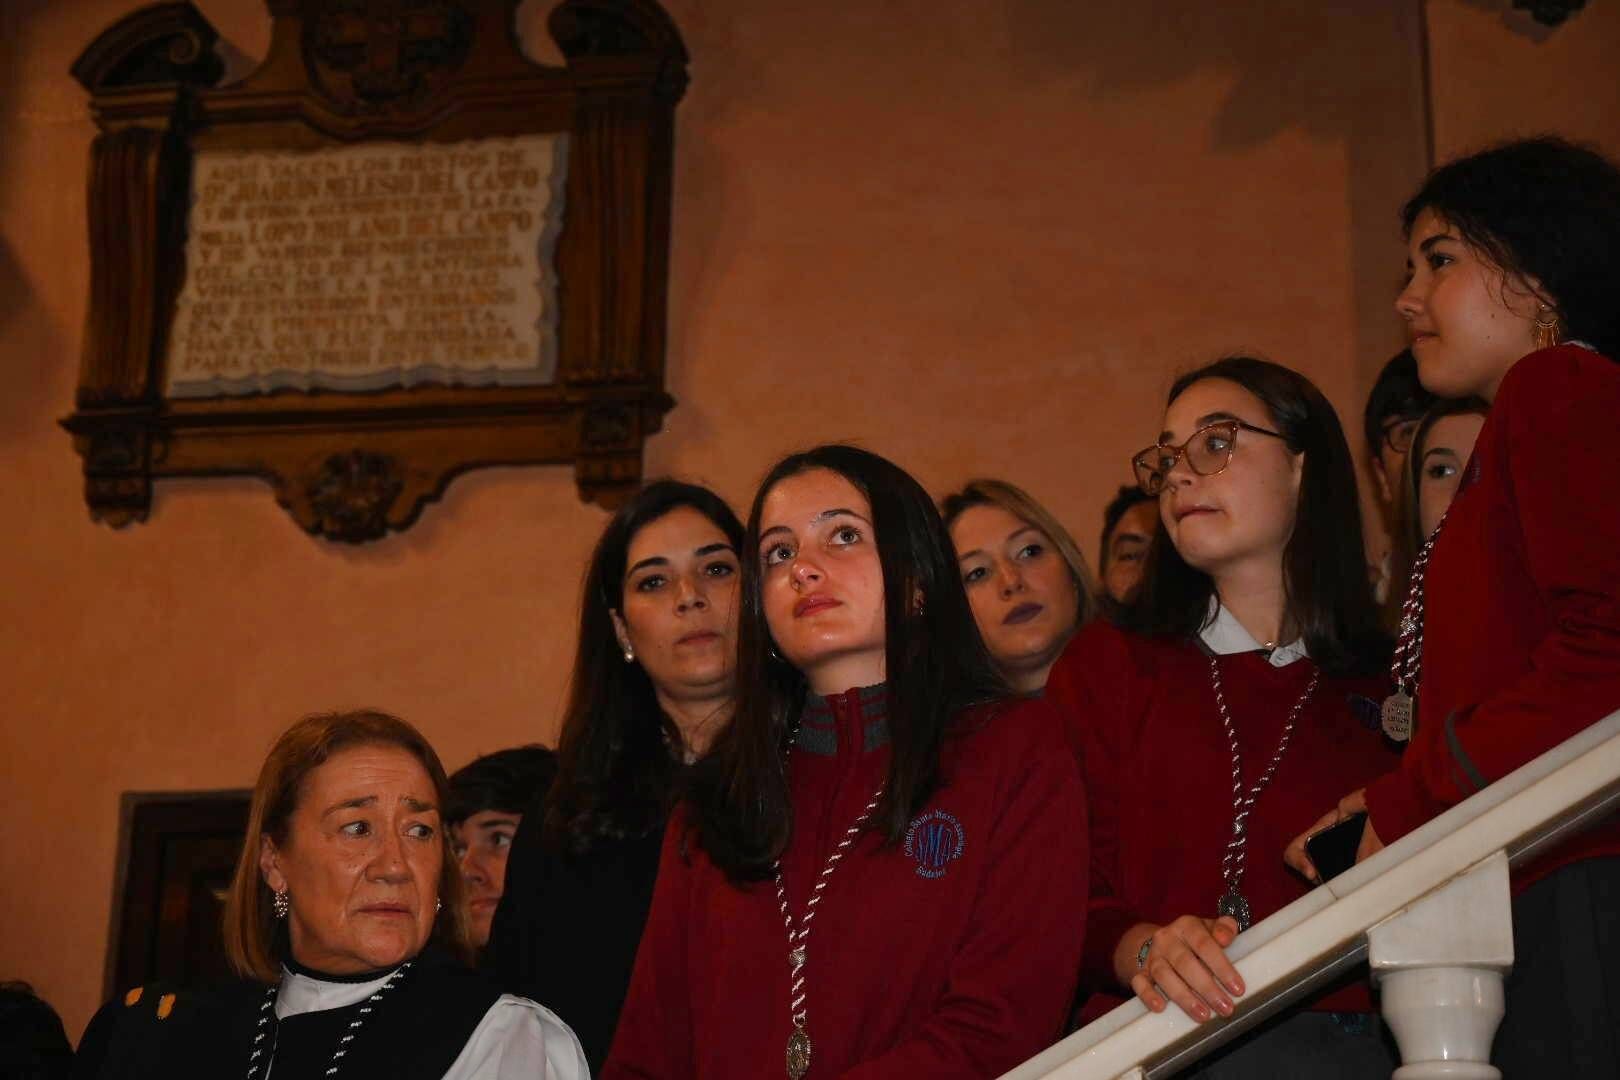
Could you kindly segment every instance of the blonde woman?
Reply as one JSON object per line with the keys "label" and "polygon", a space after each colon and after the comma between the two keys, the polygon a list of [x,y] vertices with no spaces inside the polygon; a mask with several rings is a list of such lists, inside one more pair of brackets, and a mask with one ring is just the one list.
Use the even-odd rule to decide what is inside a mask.
{"label": "blonde woman", "polygon": [[975,619],[991,655],[1007,683],[1020,694],[1035,694],[1044,688],[1049,671],[1076,630],[1092,615],[1095,581],[1071,535],[1050,512],[1025,491],[1005,481],[977,478],[943,500],[943,511]]}

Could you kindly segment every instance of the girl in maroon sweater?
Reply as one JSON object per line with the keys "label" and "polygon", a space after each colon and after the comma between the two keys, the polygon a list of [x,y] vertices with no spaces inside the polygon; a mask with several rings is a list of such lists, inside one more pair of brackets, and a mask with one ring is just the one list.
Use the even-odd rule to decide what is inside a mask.
{"label": "girl in maroon sweater", "polygon": [[739,696],[732,725],[696,770],[691,795],[666,832],[655,895],[605,1077],[726,1077],[965,1078],[998,1076],[1058,1038],[1074,989],[1083,939],[1087,846],[1084,789],[1058,717],[1042,701],[1011,700],[976,630],[945,528],[922,487],[889,461],[851,447],[828,446],[788,458],[769,473],[754,502],[744,546],[739,633]]}
{"label": "girl in maroon sweater", "polygon": [[[1133,993],[1158,1012],[1171,1000],[1199,1022],[1235,1012],[1245,985],[1224,952],[1239,932],[1306,893],[1308,886],[1276,857],[1301,811],[1358,778],[1375,777],[1395,760],[1375,722],[1389,656],[1366,575],[1352,459],[1334,409],[1308,380],[1285,367],[1233,356],[1181,377],[1172,388],[1159,441],[1133,461],[1143,490],[1158,498],[1161,521],[1141,590],[1115,625],[1096,623],[1079,634],[1053,670],[1046,696],[1067,715],[1081,752],[1091,811],[1093,863],[1084,982],[1097,993],[1083,1015],[1088,1020]],[[1359,979],[1208,1059],[1198,1076],[1362,1077],[1388,1073],[1396,1064],[1373,1016],[1366,986]],[[1242,827],[1238,828],[1234,773],[1241,775]]]}
{"label": "girl in maroon sweater", "polygon": [[[1363,858],[1620,707],[1620,474],[1615,467],[1620,419],[1620,353],[1620,168],[1592,152],[1551,138],[1509,143],[1437,169],[1405,208],[1410,280],[1395,305],[1408,322],[1423,385],[1444,397],[1476,395],[1492,403],[1455,499],[1431,540],[1427,572],[1413,583],[1413,626],[1402,642],[1421,653],[1416,732],[1399,766],[1346,798],[1311,831],[1359,809],[1369,811],[1360,854]],[[1515,962],[1493,1060],[1509,1076],[1617,1077],[1620,1070],[1620,821],[1610,818],[1515,873]],[[1289,860],[1310,873],[1301,835],[1289,849]]]}

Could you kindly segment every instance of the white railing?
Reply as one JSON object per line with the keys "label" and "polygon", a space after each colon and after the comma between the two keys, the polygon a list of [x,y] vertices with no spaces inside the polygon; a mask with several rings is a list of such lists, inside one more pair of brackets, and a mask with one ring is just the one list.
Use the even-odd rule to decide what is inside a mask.
{"label": "white railing", "polygon": [[1503,1013],[1502,976],[1513,965],[1508,871],[1558,840],[1620,809],[1620,714],[1619,710],[1241,934],[1228,951],[1248,987],[1232,1018],[1197,1025],[1174,1005],[1155,1015],[1133,999],[1005,1075],[1004,1080],[1140,1080],[1170,1076],[1352,967],[1366,961],[1380,986],[1383,1015],[1395,1036],[1405,1064],[1395,1072],[1396,1080],[1494,1080],[1501,1074],[1488,1064],[1490,1044]]}

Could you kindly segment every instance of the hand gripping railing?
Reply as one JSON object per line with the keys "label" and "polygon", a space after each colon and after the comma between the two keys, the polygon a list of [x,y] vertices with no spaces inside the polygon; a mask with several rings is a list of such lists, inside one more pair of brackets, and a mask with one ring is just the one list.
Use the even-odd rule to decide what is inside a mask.
{"label": "hand gripping railing", "polygon": [[1617,711],[1248,930],[1227,950],[1248,986],[1232,1018],[1197,1025],[1174,1005],[1156,1015],[1133,999],[1008,1073],[1004,1080],[1144,1080],[1172,1075],[1365,959],[1380,985],[1383,1011],[1406,1064],[1395,1071],[1396,1080],[1494,1080],[1501,1074],[1488,1064],[1490,1044],[1503,1014],[1502,977],[1513,961],[1508,871],[1568,835],[1620,809],[1620,715]]}

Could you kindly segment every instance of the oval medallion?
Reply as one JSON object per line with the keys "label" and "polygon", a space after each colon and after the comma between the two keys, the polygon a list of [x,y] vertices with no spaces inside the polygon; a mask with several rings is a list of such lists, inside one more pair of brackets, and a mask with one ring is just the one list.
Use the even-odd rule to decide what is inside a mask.
{"label": "oval medallion", "polygon": [[802,1027],[795,1029],[787,1042],[786,1051],[786,1069],[789,1080],[800,1080],[808,1072],[811,1056],[811,1042],[806,1032]]}

